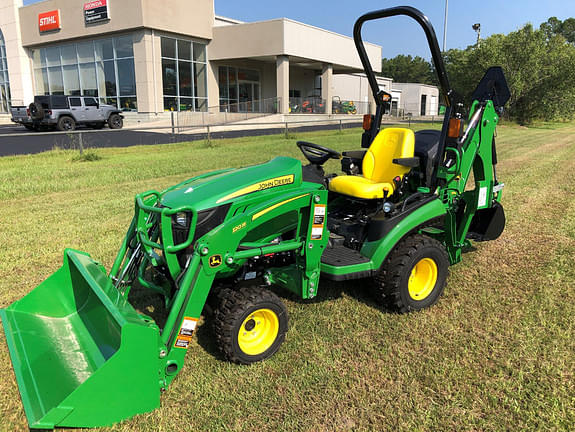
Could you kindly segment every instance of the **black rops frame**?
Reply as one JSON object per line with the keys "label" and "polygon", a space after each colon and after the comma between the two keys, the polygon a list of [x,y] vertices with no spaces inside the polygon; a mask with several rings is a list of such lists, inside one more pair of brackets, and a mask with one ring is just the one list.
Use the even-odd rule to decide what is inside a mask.
{"label": "black rops frame", "polygon": [[433,171],[431,182],[432,191],[436,187],[437,171],[444,158],[445,145],[449,124],[449,120],[454,112],[454,93],[450,85],[435,32],[430,21],[422,12],[415,8],[407,6],[399,6],[366,13],[356,20],[353,33],[355,45],[369,82],[376,104],[376,113],[369,131],[364,132],[364,138],[362,138],[362,147],[368,147],[379,132],[384,108],[381,97],[383,93],[380,89],[364,46],[361,32],[364,22],[401,15],[407,16],[415,20],[424,30],[432,56],[433,61],[446,106],[446,110],[441,133],[438,154],[443,156],[437,158],[437,165]]}

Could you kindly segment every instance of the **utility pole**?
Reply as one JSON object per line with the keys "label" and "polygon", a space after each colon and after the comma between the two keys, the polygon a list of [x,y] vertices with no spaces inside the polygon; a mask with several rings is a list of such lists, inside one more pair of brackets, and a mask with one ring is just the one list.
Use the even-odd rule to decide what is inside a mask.
{"label": "utility pole", "polygon": [[445,1],[445,6],[444,25],[443,43],[443,47],[442,51],[445,52],[446,50],[446,37],[447,33],[448,13],[448,0]]}
{"label": "utility pole", "polygon": [[481,24],[479,23],[477,23],[472,25],[472,29],[477,32],[477,40],[476,45],[478,49],[480,47],[481,39],[480,37],[481,33]]}

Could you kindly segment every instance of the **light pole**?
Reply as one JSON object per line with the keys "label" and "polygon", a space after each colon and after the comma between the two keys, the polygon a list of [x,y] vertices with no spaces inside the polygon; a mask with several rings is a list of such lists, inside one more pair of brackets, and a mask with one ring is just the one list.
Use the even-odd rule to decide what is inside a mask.
{"label": "light pole", "polygon": [[479,49],[481,41],[480,37],[481,33],[481,24],[479,23],[477,23],[472,25],[472,29],[477,32],[477,46]]}
{"label": "light pole", "polygon": [[445,6],[444,25],[443,44],[443,50],[441,51],[445,52],[446,50],[446,38],[447,32],[448,12],[448,0],[445,1]]}

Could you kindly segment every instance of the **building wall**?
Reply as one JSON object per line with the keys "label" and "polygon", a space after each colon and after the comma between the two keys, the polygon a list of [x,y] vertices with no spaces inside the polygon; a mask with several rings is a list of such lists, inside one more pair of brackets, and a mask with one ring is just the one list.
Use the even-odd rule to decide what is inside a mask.
{"label": "building wall", "polygon": [[0,28],[3,33],[6,45],[8,69],[9,74],[12,104],[17,105],[31,102],[33,98],[33,89],[31,85],[32,80],[31,62],[26,51],[22,46],[21,35],[21,28],[19,19],[18,10],[22,5],[22,0],[0,0]]}
{"label": "building wall", "polygon": [[306,98],[315,96],[319,96],[315,91],[315,87],[316,75],[321,71],[316,71],[299,67],[290,67],[290,83],[289,87],[290,91],[293,90],[299,90],[302,98]]}
{"label": "building wall", "polygon": [[[339,34],[284,18],[267,21],[214,27],[214,36],[211,45],[212,60],[258,57],[274,57],[280,55],[286,55],[296,58],[311,59],[315,62],[334,64],[334,67],[340,65],[348,69],[363,69],[355,48],[353,39]],[[381,47],[366,42],[365,47],[375,72],[381,71]]]}
{"label": "building wall", "polygon": [[[320,62],[329,63],[336,65],[345,65],[358,68],[363,69],[352,38],[312,26],[287,19],[284,19],[284,49],[286,55],[291,55],[313,59]],[[377,72],[381,71],[381,47],[369,43],[365,43],[365,48],[372,65],[373,69]]]}
{"label": "building wall", "polygon": [[[336,74],[333,78],[333,91],[334,96],[338,96],[343,100],[347,100],[363,102],[367,102],[369,99],[371,91],[367,78],[365,74]],[[383,77],[377,77],[380,90],[390,92],[392,83],[392,79]]]}
{"label": "building wall", "polygon": [[[208,106],[212,108],[219,106],[218,66],[224,65],[260,70],[261,99],[277,97],[276,57],[281,54],[291,57],[289,90],[299,90],[303,98],[314,95],[316,75],[321,74],[323,64],[332,64],[338,72],[358,70],[361,65],[351,38],[284,18],[265,22],[244,23],[231,19],[214,17],[213,0],[194,0],[192,8],[189,0],[110,0],[110,21],[85,26],[83,12],[83,0],[47,0],[23,7],[22,0],[0,0],[0,26],[6,39],[12,96],[12,100],[30,103],[34,95],[34,82],[30,51],[39,47],[124,34],[130,34],[133,38],[135,73],[138,107],[138,112],[155,114],[164,112],[162,80],[161,37],[166,36],[207,43],[207,76]],[[353,75],[334,75],[332,94],[348,100],[367,101],[370,93],[365,77]],[[40,34],[38,26],[38,14],[56,9],[60,11],[61,30]],[[380,68],[381,47],[365,44],[375,70]]]}
{"label": "building wall", "polygon": [[[405,114],[411,113],[414,116],[421,116],[421,95],[427,95],[426,100],[425,115],[437,115],[437,112],[439,100],[439,89],[434,86],[424,84],[412,83],[393,83],[393,88],[402,91],[402,101],[401,99],[400,109],[403,109]],[[432,98],[435,98],[436,103],[435,108],[432,113]]]}
{"label": "building wall", "polygon": [[[109,33],[133,29],[150,28],[207,39],[212,39],[212,28],[214,20],[213,0],[194,0],[194,8],[190,7],[190,0],[169,0],[169,2],[153,0],[123,0],[109,1],[110,21],[85,26],[83,12],[83,2],[76,0],[47,0],[24,7],[19,10],[21,27],[25,30],[22,35],[22,42],[24,46],[31,46],[83,37],[98,36],[104,33]],[[61,30],[40,34],[38,26],[38,13],[60,10]]]}

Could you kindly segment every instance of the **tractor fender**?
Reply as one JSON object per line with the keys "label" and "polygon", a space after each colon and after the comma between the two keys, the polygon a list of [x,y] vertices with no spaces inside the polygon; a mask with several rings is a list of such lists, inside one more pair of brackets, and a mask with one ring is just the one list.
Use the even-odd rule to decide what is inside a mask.
{"label": "tractor fender", "polygon": [[379,269],[383,262],[394,247],[406,236],[418,228],[431,220],[446,215],[446,209],[443,203],[437,197],[419,206],[405,216],[401,215],[394,223],[394,225],[385,227],[383,235],[378,239],[365,242],[362,247],[361,254],[371,259],[372,269],[375,270]]}

